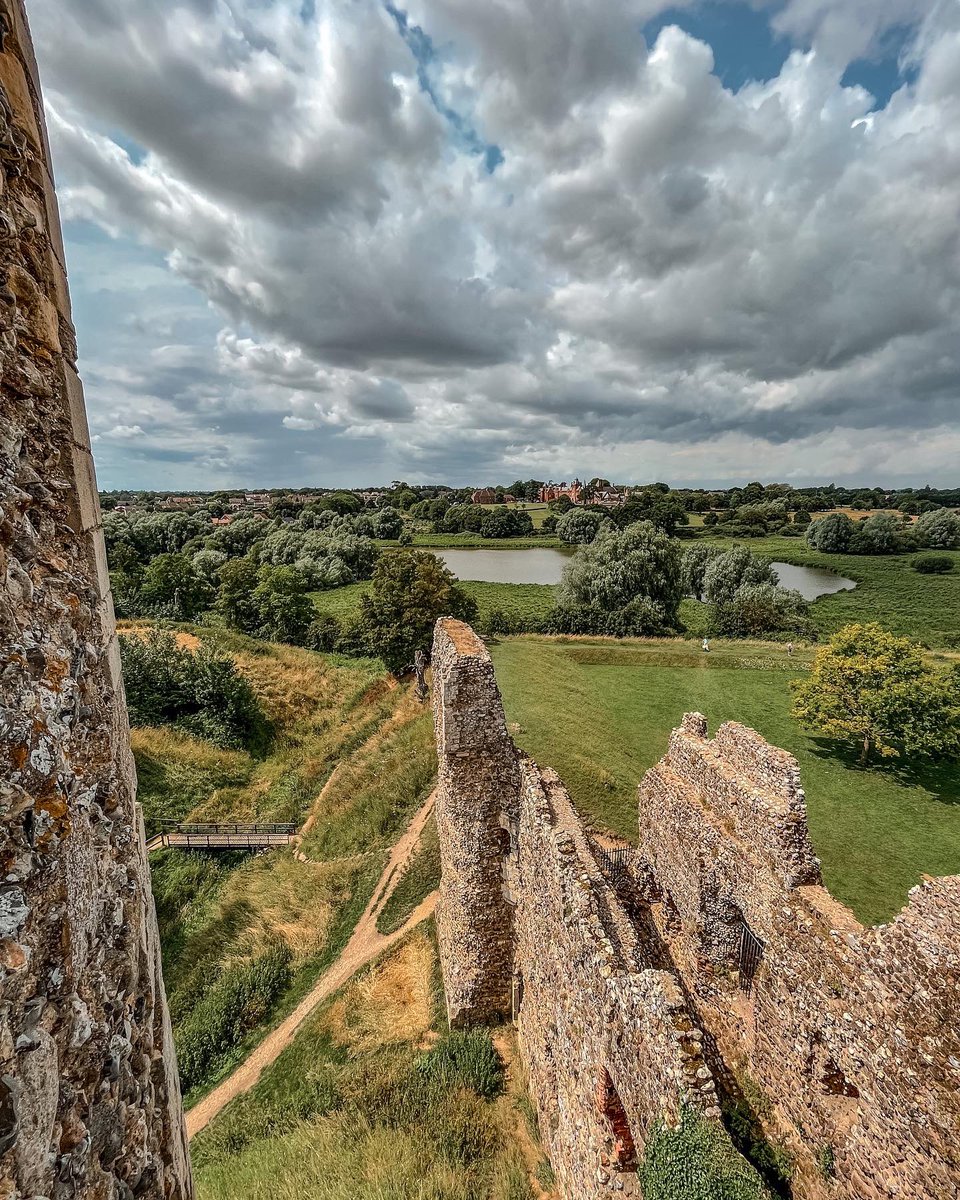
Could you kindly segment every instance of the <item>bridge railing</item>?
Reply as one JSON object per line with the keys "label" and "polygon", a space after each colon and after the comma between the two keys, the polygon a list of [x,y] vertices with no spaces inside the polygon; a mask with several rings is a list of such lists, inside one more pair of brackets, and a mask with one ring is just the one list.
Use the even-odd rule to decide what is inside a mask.
{"label": "bridge railing", "polygon": [[297,831],[296,823],[267,823],[263,822],[245,823],[222,823],[218,822],[202,823],[189,823],[166,820],[152,822],[159,832],[168,834],[174,832],[193,835],[241,834],[251,835],[292,835]]}

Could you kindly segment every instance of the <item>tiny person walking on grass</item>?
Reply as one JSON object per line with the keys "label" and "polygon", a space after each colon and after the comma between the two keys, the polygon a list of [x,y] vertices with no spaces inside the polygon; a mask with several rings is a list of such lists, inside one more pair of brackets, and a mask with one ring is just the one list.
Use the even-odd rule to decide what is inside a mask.
{"label": "tiny person walking on grass", "polygon": [[702,644],[702,650],[705,652],[710,652],[710,646],[708,637],[704,636]]}

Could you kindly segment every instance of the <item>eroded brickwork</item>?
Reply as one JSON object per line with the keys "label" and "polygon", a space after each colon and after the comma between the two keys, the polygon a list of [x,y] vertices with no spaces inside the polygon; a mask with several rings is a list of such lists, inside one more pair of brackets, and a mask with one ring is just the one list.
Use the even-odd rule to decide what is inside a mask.
{"label": "eroded brickwork", "polygon": [[[588,837],[558,777],[518,753],[508,735],[489,657],[473,632],[456,622],[440,622],[435,639],[435,707],[441,757],[442,963],[453,1016],[462,1023],[492,1019],[505,1009],[508,971],[513,975],[512,1009],[543,1133],[564,1196],[575,1200],[637,1190],[632,1167],[656,1121],[674,1122],[684,1104],[715,1120],[734,1104],[792,1164],[791,1194],[813,1200],[940,1200],[960,1189],[960,1047],[956,1025],[960,996],[960,878],[926,880],[891,924],[867,930],[823,889],[807,830],[805,800],[795,759],[738,724],[726,724],[710,741],[703,716],[689,713],[670,739],[668,754],[641,782],[639,846],[622,874]],[[468,895],[475,881],[486,890],[482,905]],[[489,965],[494,1004],[481,979]]]}
{"label": "eroded brickwork", "polygon": [[4,761],[0,777],[2,883],[0,887],[0,1195],[12,1197],[189,1197],[191,1189],[178,1083],[160,970],[159,946],[135,786],[96,488],[83,403],[36,67],[21,0],[0,0],[0,635],[0,748]]}

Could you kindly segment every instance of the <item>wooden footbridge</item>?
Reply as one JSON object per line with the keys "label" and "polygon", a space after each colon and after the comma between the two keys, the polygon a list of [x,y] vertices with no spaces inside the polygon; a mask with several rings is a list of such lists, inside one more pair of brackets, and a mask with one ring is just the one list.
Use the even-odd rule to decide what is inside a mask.
{"label": "wooden footbridge", "polygon": [[258,823],[243,824],[229,823],[212,823],[198,824],[163,822],[160,832],[154,833],[147,841],[146,849],[149,853],[169,846],[181,849],[210,851],[253,850],[288,845],[293,839],[297,830],[296,824]]}

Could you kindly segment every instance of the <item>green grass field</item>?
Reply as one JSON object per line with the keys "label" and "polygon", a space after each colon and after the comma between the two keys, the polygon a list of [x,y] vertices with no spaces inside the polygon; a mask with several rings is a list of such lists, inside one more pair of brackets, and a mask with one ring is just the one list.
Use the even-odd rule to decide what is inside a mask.
{"label": "green grass field", "polygon": [[906,767],[858,768],[852,758],[806,734],[789,715],[791,679],[802,672],[804,657],[788,658],[782,647],[744,643],[716,643],[709,657],[688,642],[638,643],[513,638],[491,647],[509,721],[516,723],[515,739],[542,764],[556,767],[582,812],[595,823],[632,838],[636,829],[636,787],[644,771],[665,753],[669,734],[686,710],[704,711],[713,730],[725,720],[740,720],[798,757],[807,796],[811,834],[830,890],[868,923],[890,918],[905,902],[908,891],[924,872],[935,875],[960,873],[960,769],[956,765],[913,770]]}
{"label": "green grass field", "polygon": [[[552,585],[530,584],[505,584],[462,580],[460,586],[477,601],[480,620],[496,609],[512,618],[541,617],[551,610],[554,604],[555,589]],[[311,594],[318,611],[332,615],[344,624],[358,612],[361,596],[367,593],[370,585],[367,581],[331,590]]]}

